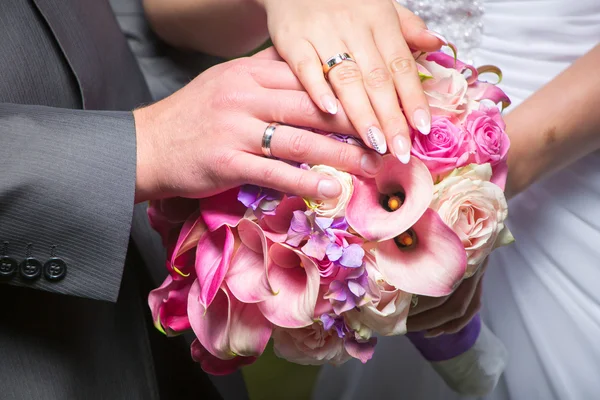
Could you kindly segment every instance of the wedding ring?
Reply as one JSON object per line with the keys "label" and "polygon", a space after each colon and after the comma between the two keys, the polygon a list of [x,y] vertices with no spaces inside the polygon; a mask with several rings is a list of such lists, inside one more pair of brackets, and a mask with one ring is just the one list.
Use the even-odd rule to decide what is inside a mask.
{"label": "wedding ring", "polygon": [[418,301],[419,299],[417,295],[412,295],[411,302],[411,308],[415,308],[418,304]]}
{"label": "wedding ring", "polygon": [[344,61],[348,61],[356,63],[356,62],[349,53],[339,53],[328,59],[327,60],[323,65],[323,71],[326,77],[331,70],[338,65],[344,62]]}
{"label": "wedding ring", "polygon": [[271,150],[271,144],[272,138],[276,129],[280,125],[277,123],[272,121],[266,128],[263,135],[262,140],[261,148],[262,152],[266,157],[271,158],[273,157]]}

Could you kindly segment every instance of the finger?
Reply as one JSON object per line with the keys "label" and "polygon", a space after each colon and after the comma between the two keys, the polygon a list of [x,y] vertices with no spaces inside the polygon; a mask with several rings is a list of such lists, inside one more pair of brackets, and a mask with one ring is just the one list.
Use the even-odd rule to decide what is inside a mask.
{"label": "finger", "polygon": [[288,46],[284,45],[280,46],[283,50],[283,56],[315,103],[323,111],[333,115],[337,114],[339,108],[337,100],[332,90],[328,84],[323,73],[322,64],[315,50],[310,43],[305,40],[297,44]]}
{"label": "finger", "polygon": [[[378,173],[383,163],[381,156],[371,150],[348,144],[310,131],[283,125],[279,125],[273,134],[270,147],[272,155],[277,158],[315,165],[326,165],[354,174],[371,177]],[[249,151],[253,152],[260,151],[259,138],[253,143],[249,143]],[[264,131],[266,125],[261,121],[257,121],[256,126],[251,129],[257,132]]]}
{"label": "finger", "polygon": [[432,309],[439,307],[445,303],[451,296],[435,297],[418,296],[418,300],[417,305],[411,308],[408,315],[410,317]]}
{"label": "finger", "polygon": [[481,298],[482,292],[482,286],[480,281],[478,284],[472,300],[464,315],[460,318],[448,322],[442,325],[427,331],[424,337],[435,337],[444,334],[452,334],[457,333],[463,329],[476,315],[481,310],[482,304]]}
{"label": "finger", "polygon": [[434,328],[452,320],[460,318],[464,316],[474,294],[478,281],[473,279],[466,279],[444,304],[438,307],[411,317],[407,321],[407,329],[410,331],[421,331]]}
{"label": "finger", "polygon": [[257,59],[261,59],[277,61],[284,61],[276,50],[273,46],[271,46],[253,55],[252,58]]}
{"label": "finger", "polygon": [[343,110],[340,110],[337,115],[333,116],[321,112],[306,92],[291,90],[271,90],[258,91],[253,102],[247,105],[248,110],[259,119],[268,122],[274,121],[289,125],[315,128],[323,131],[351,135],[357,135],[356,131]]}
{"label": "finger", "polygon": [[265,88],[272,89],[277,89],[303,91],[304,89],[301,83],[294,74],[293,72],[285,62],[258,58],[252,60],[248,67],[249,71],[255,82]]}
{"label": "finger", "polygon": [[402,36],[410,48],[414,50],[425,51],[430,52],[439,50],[442,45],[448,45],[447,39],[442,35],[436,32],[427,29],[427,27],[423,20],[408,9],[394,2],[400,23]]}
{"label": "finger", "polygon": [[409,129],[405,118],[402,112],[395,87],[391,75],[378,50],[370,33],[363,35],[357,35],[351,42],[350,49],[355,57],[364,78],[364,86],[371,104],[383,129],[384,135],[392,153],[404,164],[409,163],[411,142]]}
{"label": "finger", "polygon": [[428,102],[425,96],[418,73],[415,60],[399,29],[394,29],[393,24],[382,24],[375,28],[373,34],[378,48],[382,55],[389,70],[392,75],[395,86],[400,98],[403,110],[409,121],[411,126],[423,134],[429,134],[431,126],[431,120]]}
{"label": "finger", "polygon": [[338,181],[330,176],[292,166],[282,161],[262,157],[243,152],[228,161],[230,167],[224,172],[225,178],[237,183],[237,185],[250,184],[274,189],[285,193],[307,198],[324,200],[334,198],[340,195],[342,189]]}
{"label": "finger", "polygon": [[[357,63],[349,61],[345,61],[335,66],[329,71],[327,76],[346,114],[361,137],[365,144],[381,154],[387,153],[387,144],[380,125],[369,99],[364,86],[362,73]],[[348,53],[349,51],[344,43],[340,41],[326,44],[321,44],[316,48],[323,64],[331,57],[340,53]]]}

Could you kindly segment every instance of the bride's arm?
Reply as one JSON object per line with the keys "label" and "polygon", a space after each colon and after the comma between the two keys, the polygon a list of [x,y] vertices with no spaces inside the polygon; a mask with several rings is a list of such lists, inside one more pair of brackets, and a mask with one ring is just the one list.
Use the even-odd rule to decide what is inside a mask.
{"label": "bride's arm", "polygon": [[600,45],[598,45],[557,77],[525,101],[506,116],[507,132],[511,140],[511,150],[509,154],[509,174],[507,188],[509,195],[514,195],[522,191],[544,175],[560,169],[600,148],[600,74],[597,69],[600,64]]}
{"label": "bride's arm", "polygon": [[255,49],[268,40],[267,20],[265,10],[257,1],[249,0],[143,0],[146,15],[156,33],[165,41],[173,46],[185,49],[223,57],[233,57],[245,54]]}

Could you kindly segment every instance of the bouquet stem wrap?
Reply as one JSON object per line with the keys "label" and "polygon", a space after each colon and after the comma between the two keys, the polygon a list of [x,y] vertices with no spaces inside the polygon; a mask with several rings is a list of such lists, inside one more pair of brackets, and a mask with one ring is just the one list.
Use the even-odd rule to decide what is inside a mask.
{"label": "bouquet stem wrap", "polygon": [[479,313],[460,331],[453,334],[447,334],[431,338],[426,338],[423,332],[411,332],[406,335],[412,343],[427,361],[431,363],[433,367],[451,389],[464,396],[483,396],[489,394],[495,387],[506,366],[507,360],[507,352],[503,344],[482,322]]}

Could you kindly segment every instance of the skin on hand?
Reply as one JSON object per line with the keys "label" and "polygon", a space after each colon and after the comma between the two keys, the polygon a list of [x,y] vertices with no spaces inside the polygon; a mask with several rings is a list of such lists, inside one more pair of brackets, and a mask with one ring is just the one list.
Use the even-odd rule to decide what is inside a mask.
{"label": "skin on hand", "polygon": [[487,266],[487,259],[473,276],[463,281],[451,295],[437,298],[433,297],[419,296],[417,305],[410,310],[407,322],[407,328],[409,332],[420,331],[427,331],[426,337],[434,337],[443,334],[449,334],[458,332],[467,325],[476,314],[480,311],[482,304],[482,278]]}
{"label": "skin on hand", "polygon": [[[427,30],[422,20],[392,0],[254,0],[264,6],[267,13],[269,31],[274,45],[281,56],[290,66],[314,101],[323,112],[334,114],[343,108],[365,143],[382,154],[388,150],[406,164],[410,155],[410,134],[409,125],[427,135],[430,129],[430,112],[420,81],[411,49],[433,51],[438,49],[446,42],[441,36]],[[332,69],[326,78],[321,67],[325,61],[338,53],[350,53],[357,62],[345,61]]]}
{"label": "skin on hand", "polygon": [[[294,126],[308,126],[325,131],[351,134],[356,133],[343,111],[334,117],[320,112],[289,68],[284,62],[257,57],[235,60],[209,69],[173,95],[152,105],[134,111],[138,145],[136,195],[136,202],[176,196],[197,198],[210,196],[243,184],[254,184],[309,198],[322,199],[337,197],[341,191],[340,183],[330,176],[304,170],[288,164],[284,160],[314,164],[324,164],[359,175],[374,176],[382,166],[382,157],[370,150],[344,143]],[[261,151],[261,140],[266,127],[273,121],[281,123],[272,137],[271,149],[274,159],[264,158]]]}

